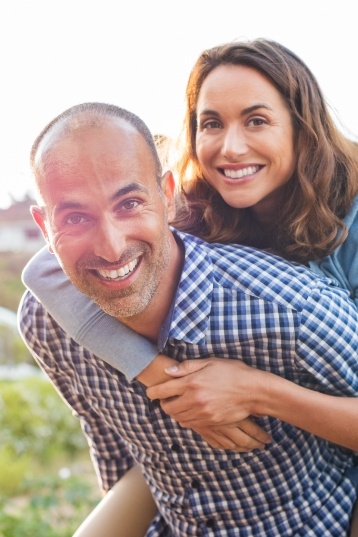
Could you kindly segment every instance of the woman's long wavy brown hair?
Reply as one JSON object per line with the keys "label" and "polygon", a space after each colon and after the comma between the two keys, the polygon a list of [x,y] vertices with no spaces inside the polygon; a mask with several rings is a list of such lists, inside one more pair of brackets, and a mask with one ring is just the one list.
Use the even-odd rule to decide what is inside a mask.
{"label": "woman's long wavy brown hair", "polygon": [[[289,259],[303,263],[326,256],[345,240],[347,233],[342,220],[347,213],[354,197],[358,192],[358,145],[339,132],[329,113],[317,81],[306,65],[292,52],[278,43],[264,39],[259,39],[249,42],[234,42],[208,49],[201,54],[190,75],[186,92],[186,113],[179,148],[180,157],[176,166],[183,201],[173,226],[201,237],[210,242],[240,243],[260,248],[266,248]],[[251,67],[262,73],[280,92],[291,114],[295,136],[296,167],[293,175],[284,188],[277,219],[267,234],[254,218],[250,209],[237,209],[226,204],[219,194],[209,185],[201,174],[195,147],[197,127],[197,100],[203,82],[212,70],[221,65],[242,65]]]}

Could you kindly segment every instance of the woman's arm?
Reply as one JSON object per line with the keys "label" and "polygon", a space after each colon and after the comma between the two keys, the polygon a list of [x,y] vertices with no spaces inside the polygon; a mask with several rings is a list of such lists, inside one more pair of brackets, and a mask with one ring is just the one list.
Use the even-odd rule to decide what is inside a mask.
{"label": "woman's arm", "polygon": [[[342,291],[325,285],[323,281],[319,281],[305,299],[305,304],[300,311],[300,320],[295,329],[295,336],[291,341],[290,350],[280,357],[272,350],[267,350],[266,372],[246,365],[241,360],[217,359],[190,360],[178,365],[179,372],[171,374],[178,376],[187,375],[147,389],[148,396],[162,401],[162,408],[182,425],[192,427],[234,423],[250,415],[261,414],[272,416],[342,446],[358,451],[358,312]],[[294,373],[294,377],[282,378],[287,368]]]}
{"label": "woman's arm", "polygon": [[357,424],[358,408],[358,397],[341,397],[323,394],[298,385],[277,375],[250,367],[240,361],[210,358],[202,360],[189,360],[180,365],[170,373],[178,378],[148,389],[147,393],[150,398],[160,399],[163,409],[183,426],[192,428],[201,427],[214,427],[218,424],[227,424],[239,421],[250,415],[267,415],[277,418],[325,439],[358,452],[358,428]]}
{"label": "woman's arm", "polygon": [[[60,266],[56,257],[44,246],[29,262],[24,268],[22,276],[23,282],[38,299],[66,333],[78,343],[123,373],[130,381],[135,378],[147,386],[155,385],[171,378],[164,372],[165,368],[178,363],[170,357],[160,354],[156,346],[112,317],[106,314],[91,300],[72,285]],[[268,434],[250,419],[245,419],[242,424],[237,424],[215,430],[203,428],[198,431],[212,447],[245,451],[263,447],[270,439]]]}

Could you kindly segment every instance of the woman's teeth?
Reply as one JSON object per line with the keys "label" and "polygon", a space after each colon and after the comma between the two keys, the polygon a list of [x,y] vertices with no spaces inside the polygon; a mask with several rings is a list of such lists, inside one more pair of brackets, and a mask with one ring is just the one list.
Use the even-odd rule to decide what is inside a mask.
{"label": "woman's teeth", "polygon": [[259,166],[249,166],[249,167],[238,170],[233,170],[223,169],[223,172],[226,177],[228,177],[232,179],[238,179],[244,177],[248,175],[251,175],[259,171]]}

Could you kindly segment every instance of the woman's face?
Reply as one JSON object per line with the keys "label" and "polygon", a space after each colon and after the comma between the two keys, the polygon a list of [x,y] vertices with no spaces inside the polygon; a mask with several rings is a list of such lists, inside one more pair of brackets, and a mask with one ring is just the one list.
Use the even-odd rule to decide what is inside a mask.
{"label": "woman's face", "polygon": [[197,105],[197,116],[196,153],[203,176],[220,194],[227,203],[236,208],[252,208],[257,219],[263,222],[271,222],[275,217],[282,187],[291,177],[295,168],[294,133],[290,113],[280,93],[270,81],[258,71],[250,67],[229,65],[216,67],[206,78],[199,93]]}

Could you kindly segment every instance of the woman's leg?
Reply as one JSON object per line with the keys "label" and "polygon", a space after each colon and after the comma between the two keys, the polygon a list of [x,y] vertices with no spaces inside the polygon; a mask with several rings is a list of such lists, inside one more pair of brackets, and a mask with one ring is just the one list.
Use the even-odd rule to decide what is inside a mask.
{"label": "woman's leg", "polygon": [[149,525],[157,512],[157,508],[139,467],[135,466],[128,472],[107,494],[80,526],[73,536],[74,537],[144,537],[147,531]]}
{"label": "woman's leg", "polygon": [[355,506],[352,517],[352,521],[350,533],[350,537],[358,537],[358,501],[357,499]]}

